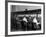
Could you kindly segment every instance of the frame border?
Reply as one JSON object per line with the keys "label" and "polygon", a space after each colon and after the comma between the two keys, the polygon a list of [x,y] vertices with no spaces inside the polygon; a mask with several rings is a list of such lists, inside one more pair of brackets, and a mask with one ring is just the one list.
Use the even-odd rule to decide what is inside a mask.
{"label": "frame border", "polygon": [[[45,3],[43,2],[33,2],[21,1],[5,1],[5,36],[19,36],[30,35],[38,35],[45,34]],[[19,3],[27,3],[31,4],[29,3],[36,4],[43,4],[43,25],[44,23],[43,28],[43,33],[37,33],[29,34],[25,34],[13,35],[8,35],[8,2],[12,2],[16,3],[14,2]]]}

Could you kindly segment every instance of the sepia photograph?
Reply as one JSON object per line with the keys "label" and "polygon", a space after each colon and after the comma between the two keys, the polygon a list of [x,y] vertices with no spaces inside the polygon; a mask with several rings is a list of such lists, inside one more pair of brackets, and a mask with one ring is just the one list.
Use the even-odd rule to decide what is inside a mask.
{"label": "sepia photograph", "polygon": [[44,22],[43,18],[44,14],[43,9],[43,4],[39,4],[29,3],[20,3],[12,2],[8,2],[8,35],[12,35],[25,34],[33,34],[37,33],[35,34],[39,33],[43,33],[44,31],[43,32],[44,28],[43,25],[44,27]]}

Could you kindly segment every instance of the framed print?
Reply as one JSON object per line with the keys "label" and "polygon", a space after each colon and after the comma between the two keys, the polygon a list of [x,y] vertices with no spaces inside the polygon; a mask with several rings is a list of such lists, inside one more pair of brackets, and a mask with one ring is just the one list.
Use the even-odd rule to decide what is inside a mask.
{"label": "framed print", "polygon": [[35,35],[40,34],[44,34],[45,32],[45,27],[44,29],[45,25],[45,13],[44,9],[45,11],[44,7],[45,9],[45,4],[41,2],[42,3],[38,2],[26,2],[14,1],[8,1],[7,3],[6,14],[6,18],[7,16],[6,21],[7,19],[6,24],[6,31],[7,35],[33,35],[37,34]]}

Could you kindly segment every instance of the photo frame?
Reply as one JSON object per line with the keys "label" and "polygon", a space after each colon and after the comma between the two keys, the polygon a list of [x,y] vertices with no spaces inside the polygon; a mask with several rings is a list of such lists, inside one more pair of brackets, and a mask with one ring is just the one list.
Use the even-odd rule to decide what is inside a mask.
{"label": "photo frame", "polygon": [[[42,2],[22,2],[22,1],[6,1],[6,10],[5,10],[6,12],[5,12],[5,18],[7,19],[5,20],[6,22],[5,22],[6,25],[5,26],[6,29],[5,29],[5,33],[6,35],[11,35],[11,36],[18,36],[18,35],[37,35],[38,34],[40,35],[40,34],[44,34],[45,33],[45,3]],[[36,22],[36,19],[33,18],[37,18],[37,21],[39,21],[41,23],[39,24]],[[32,20],[32,21],[30,21],[30,24],[29,24],[29,20],[28,19],[30,18],[30,20]],[[16,22],[15,19],[17,20]],[[24,23],[22,21],[24,21]],[[22,22],[21,24],[20,22]],[[37,24],[38,24],[38,27]],[[19,20],[19,22],[18,21]],[[33,20],[35,20],[33,21]],[[21,19],[22,18],[22,19]],[[33,19],[33,20],[32,19]],[[27,20],[28,20],[28,21]],[[34,27],[35,26],[35,27]]]}

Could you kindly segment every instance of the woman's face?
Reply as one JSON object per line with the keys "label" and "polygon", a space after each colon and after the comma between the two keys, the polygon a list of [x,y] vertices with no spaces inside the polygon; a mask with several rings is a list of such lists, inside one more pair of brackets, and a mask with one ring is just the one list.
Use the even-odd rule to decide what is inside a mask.
{"label": "woman's face", "polygon": [[38,23],[41,23],[41,17],[38,17],[36,18]]}

